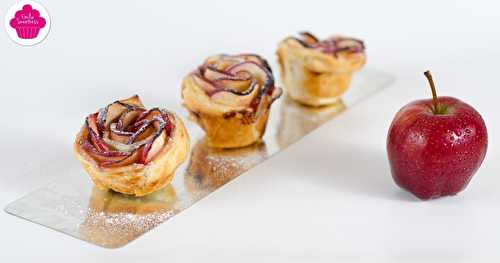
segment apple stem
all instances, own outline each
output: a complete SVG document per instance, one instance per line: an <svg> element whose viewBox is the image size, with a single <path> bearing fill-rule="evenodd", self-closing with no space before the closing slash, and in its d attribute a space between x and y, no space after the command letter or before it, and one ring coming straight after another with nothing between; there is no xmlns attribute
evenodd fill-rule
<svg viewBox="0 0 500 263"><path fill-rule="evenodd" d="M428 80L429 84L431 88L433 99L433 108L434 106L433 113L435 114L439 114L438 103L438 99L434 82L431 74L429 70L428 70L424 72L424 74Z"/></svg>

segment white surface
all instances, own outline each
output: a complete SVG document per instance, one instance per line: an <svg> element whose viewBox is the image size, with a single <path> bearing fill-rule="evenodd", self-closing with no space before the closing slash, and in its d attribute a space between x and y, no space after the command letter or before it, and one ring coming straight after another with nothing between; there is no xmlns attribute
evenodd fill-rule
<svg viewBox="0 0 500 263"><path fill-rule="evenodd" d="M370 66L393 73L399 79L389 89L343 114L289 149L235 180L193 207L119 250L106 250L0 212L0 242L2 262L66 261L77 262L184 262L207 261L232 262L332 262L421 262L497 262L500 258L500 212L499 145L496 137L500 129L498 110L498 62L500 58L499 7L494 2L464 1L366 1L254 1L250 2L216 1L146 1L42 1L52 16L52 29L46 40L35 47L21 47L9 40L5 32L0 33L0 87L1 91L0 146L0 207L56 178L52 175L63 164L78 165L71 154L71 144L85 114L116 98L139 92L148 106L178 103L180 79L211 53L257 52L273 61L275 48L280 39L299 30L308 29L321 36L338 32L360 37L367 42ZM424 69L432 69L440 94L457 96L475 106L482 114L488 126L490 144L485 162L466 190L455 197L421 203L396 187L390 176L385 150L386 131L395 112L408 101L430 96L423 74ZM14 1L1 0L0 7L1 16Z"/></svg>

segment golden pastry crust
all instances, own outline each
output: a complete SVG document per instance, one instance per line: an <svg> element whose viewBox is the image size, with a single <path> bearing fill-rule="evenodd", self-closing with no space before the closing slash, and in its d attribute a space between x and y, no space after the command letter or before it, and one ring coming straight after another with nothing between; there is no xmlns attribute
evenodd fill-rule
<svg viewBox="0 0 500 263"><path fill-rule="evenodd" d="M337 51L325 51L314 46L322 47L323 42L316 40L310 46L299 39L289 37L279 44L277 52L278 62L280 66L281 77L289 96L300 103L311 106L320 106L335 103L338 99L348 88L350 84L353 72L359 70L366 62L366 56L364 52L364 45L357 40L335 36L324 41L344 41L346 46L353 45L360 45L360 48L355 50L343 47ZM309 33L303 33L312 37Z"/></svg>
<svg viewBox="0 0 500 263"><path fill-rule="evenodd" d="M182 95L184 106L190 111L190 118L194 121L206 132L208 144L212 147L223 148L232 148L243 147L254 143L262 137L265 131L271 105L281 94L281 89L274 86L274 80L267 62L258 56L249 54L235 56L219 55L208 58L200 68L184 78L182 84Z"/></svg>
<svg viewBox="0 0 500 263"><path fill-rule="evenodd" d="M105 166L104 163L96 159L88 149L85 143L88 139L89 130L87 124L83 126L74 143L74 151L76 156L97 187L104 189L111 189L121 193L138 196L143 196L153 192L164 187L170 183L174 175L177 168L187 157L190 145L190 140L186 129L182 121L173 113L168 112L169 116L174 128L170 132L170 134L151 159L146 162L138 162L137 160L123 165L112 166ZM142 146L130 153L130 156L137 155Z"/></svg>

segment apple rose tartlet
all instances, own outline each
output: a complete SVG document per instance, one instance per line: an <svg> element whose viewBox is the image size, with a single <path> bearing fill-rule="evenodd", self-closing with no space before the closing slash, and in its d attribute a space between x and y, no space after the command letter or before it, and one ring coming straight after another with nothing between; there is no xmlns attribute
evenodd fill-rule
<svg viewBox="0 0 500 263"><path fill-rule="evenodd" d="M310 33L301 32L301 38L289 37L283 40L279 45L277 52L278 61L282 80L287 92L291 98L303 104L311 106L321 106L335 103L344 92L346 91L350 84L353 72L358 70L366 63L365 47L363 42L357 39L339 36L334 36L320 41Z"/></svg>
<svg viewBox="0 0 500 263"><path fill-rule="evenodd" d="M251 54L243 54L241 55L219 55L210 57L197 69L184 78L182 85L182 96L185 107L189 110L191 118L206 132L208 146L222 148L234 148L246 146L254 143L259 140L264 134L271 105L283 93L280 88L275 86L273 75L267 61L257 55Z"/></svg>
<svg viewBox="0 0 500 263"><path fill-rule="evenodd" d="M77 157L97 187L135 196L143 196L164 187L170 183L176 169L186 158L189 150L190 140L183 122L173 113L163 109L154 108L149 110L145 109L137 95L127 99L117 101L88 116L74 143L74 149Z"/></svg>

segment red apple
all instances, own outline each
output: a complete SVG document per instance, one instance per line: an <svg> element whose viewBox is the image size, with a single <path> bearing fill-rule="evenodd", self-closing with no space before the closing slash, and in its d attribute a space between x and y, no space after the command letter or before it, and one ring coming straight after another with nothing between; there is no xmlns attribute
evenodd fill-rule
<svg viewBox="0 0 500 263"><path fill-rule="evenodd" d="M388 133L387 144L388 157L393 178L397 185L409 191L422 200L426 200L444 196L455 195L466 187L481 164L486 154L488 141L486 126L480 114L471 106L455 98L449 97L437 97L433 81L429 71L424 72L429 81L434 99L420 100L409 103L398 112L393 120Z"/></svg>

